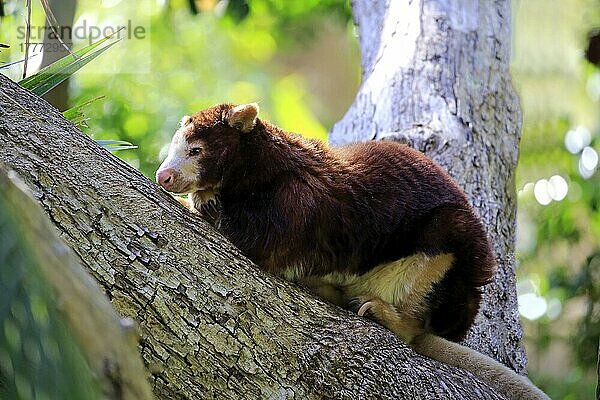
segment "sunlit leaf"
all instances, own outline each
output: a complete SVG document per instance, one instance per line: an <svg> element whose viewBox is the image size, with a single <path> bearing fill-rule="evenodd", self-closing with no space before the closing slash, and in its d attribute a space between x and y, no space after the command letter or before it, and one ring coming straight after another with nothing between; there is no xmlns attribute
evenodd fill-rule
<svg viewBox="0 0 600 400"><path fill-rule="evenodd" d="M126 141L120 140L96 140L96 143L110 151L112 151L134 149L138 148L138 146L132 144Z"/></svg>
<svg viewBox="0 0 600 400"><path fill-rule="evenodd" d="M105 97L106 96L99 96L94 98L76 106L69 109L63 112L63 116L68 119L72 122L78 127L85 126L87 121L89 120L84 113L84 109L88 107L92 103L96 101Z"/></svg>
<svg viewBox="0 0 600 400"><path fill-rule="evenodd" d="M40 96L44 95L54 88L91 61L118 42L121 39L114 39L115 35L118 31L111 35L97 42L75 52L74 55L67 55L54 63L44 68L34 75L24 79L19 82L21 86Z"/></svg>

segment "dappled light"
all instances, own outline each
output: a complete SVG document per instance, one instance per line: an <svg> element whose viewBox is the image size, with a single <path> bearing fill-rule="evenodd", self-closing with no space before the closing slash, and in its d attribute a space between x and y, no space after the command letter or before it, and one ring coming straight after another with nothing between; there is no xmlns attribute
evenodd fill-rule
<svg viewBox="0 0 600 400"><path fill-rule="evenodd" d="M598 163L598 155L595 149L591 147L587 146L582 150L578 166L579 172L582 177L586 179L591 178L594 174L596 170Z"/></svg>
<svg viewBox="0 0 600 400"><path fill-rule="evenodd" d="M574 129L569 130L565 136L565 146L570 153L576 154L582 151L582 149L590 144L592 139L590 130L583 126L579 126Z"/></svg>
<svg viewBox="0 0 600 400"><path fill-rule="evenodd" d="M519 311L521 315L530 320L535 320L539 318L547 312L548 305L545 298L539 296L533 293L526 293L518 296Z"/></svg>
<svg viewBox="0 0 600 400"><path fill-rule="evenodd" d="M547 179L541 179L533 184L533 193L538 203L544 206L549 204L553 201L560 201L564 199L568 193L568 185L565 179L559 175L555 175ZM517 193L521 196L530 191L532 184L529 183L524 186L524 188Z"/></svg>

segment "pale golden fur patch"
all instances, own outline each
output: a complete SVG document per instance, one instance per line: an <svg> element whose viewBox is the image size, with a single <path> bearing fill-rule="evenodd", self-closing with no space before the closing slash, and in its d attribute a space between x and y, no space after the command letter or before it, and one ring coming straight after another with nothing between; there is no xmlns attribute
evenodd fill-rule
<svg viewBox="0 0 600 400"><path fill-rule="evenodd" d="M216 195L215 191L211 190L200 190L202 191L197 191L190 194L189 198L196 210L201 210L202 206L209 204L216 201Z"/></svg>
<svg viewBox="0 0 600 400"><path fill-rule="evenodd" d="M338 272L319 277L315 276L305 276L305 269L298 266L287 268L283 274L287 279L301 283L315 294L335 304L343 306L352 298L358 299L361 306L359 314L369 316L407 341L424 332L427 325L428 305L425 297L432 289L434 284L440 281L451 266L454 259L453 254L442 254L430 257L421 252L396 261L380 265L363 275L350 274Z"/></svg>
<svg viewBox="0 0 600 400"><path fill-rule="evenodd" d="M177 201L189 210L191 211L195 211L192 205L189 197L173 196Z"/></svg>
<svg viewBox="0 0 600 400"><path fill-rule="evenodd" d="M418 353L431 358L469 371L512 400L550 400L547 396L527 379L495 360L469 348L434 335L425 333L427 321L423 319L427 312L426 296L436 282L440 281L451 266L454 259L452 253L429 257L424 254L416 254L390 263L381 265L363 275L357 275L337 273L319 277L295 278L316 294L338 305L344 305L352 297L358 298L361 311L407 341ZM288 272L302 273L302 268L293 271Z"/></svg>
<svg viewBox="0 0 600 400"><path fill-rule="evenodd" d="M379 265L363 275L336 273L329 274L320 278L323 283L341 287L349 298L368 295L374 296L395 306L409 306L416 307L437 282L441 280L451 266L454 259L453 254L442 254L430 257L422 253L418 253L386 264Z"/></svg>
<svg viewBox="0 0 600 400"><path fill-rule="evenodd" d="M368 296L359 296L358 299L362 305L359 310L358 314L374 320L396 334L408 343L415 337L423 333L426 329L427 321L424 316L427 315L422 312L420 308L415 309L408 306L402 306L396 307L376 297Z"/></svg>

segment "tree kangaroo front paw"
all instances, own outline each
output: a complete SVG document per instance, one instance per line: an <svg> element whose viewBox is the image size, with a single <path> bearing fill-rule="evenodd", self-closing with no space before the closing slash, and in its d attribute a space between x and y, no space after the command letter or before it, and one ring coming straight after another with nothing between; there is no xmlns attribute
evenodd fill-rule
<svg viewBox="0 0 600 400"><path fill-rule="evenodd" d="M196 211L207 221L217 228L220 220L221 207L218 193L211 190L203 190L201 191L197 191L191 194L191 200Z"/></svg>

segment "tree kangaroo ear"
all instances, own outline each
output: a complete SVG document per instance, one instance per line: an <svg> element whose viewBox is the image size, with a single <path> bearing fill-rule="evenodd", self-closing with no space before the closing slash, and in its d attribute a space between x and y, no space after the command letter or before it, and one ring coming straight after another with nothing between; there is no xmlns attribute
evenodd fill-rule
<svg viewBox="0 0 600 400"><path fill-rule="evenodd" d="M182 128L185 127L193 122L192 117L188 115L186 115L181 119L180 123L180 127Z"/></svg>
<svg viewBox="0 0 600 400"><path fill-rule="evenodd" d="M243 132L248 132L252 130L256 122L257 117L259 112L259 107L257 103L250 103L236 106L229 110L226 115L225 119L230 126L237 129L241 130Z"/></svg>

